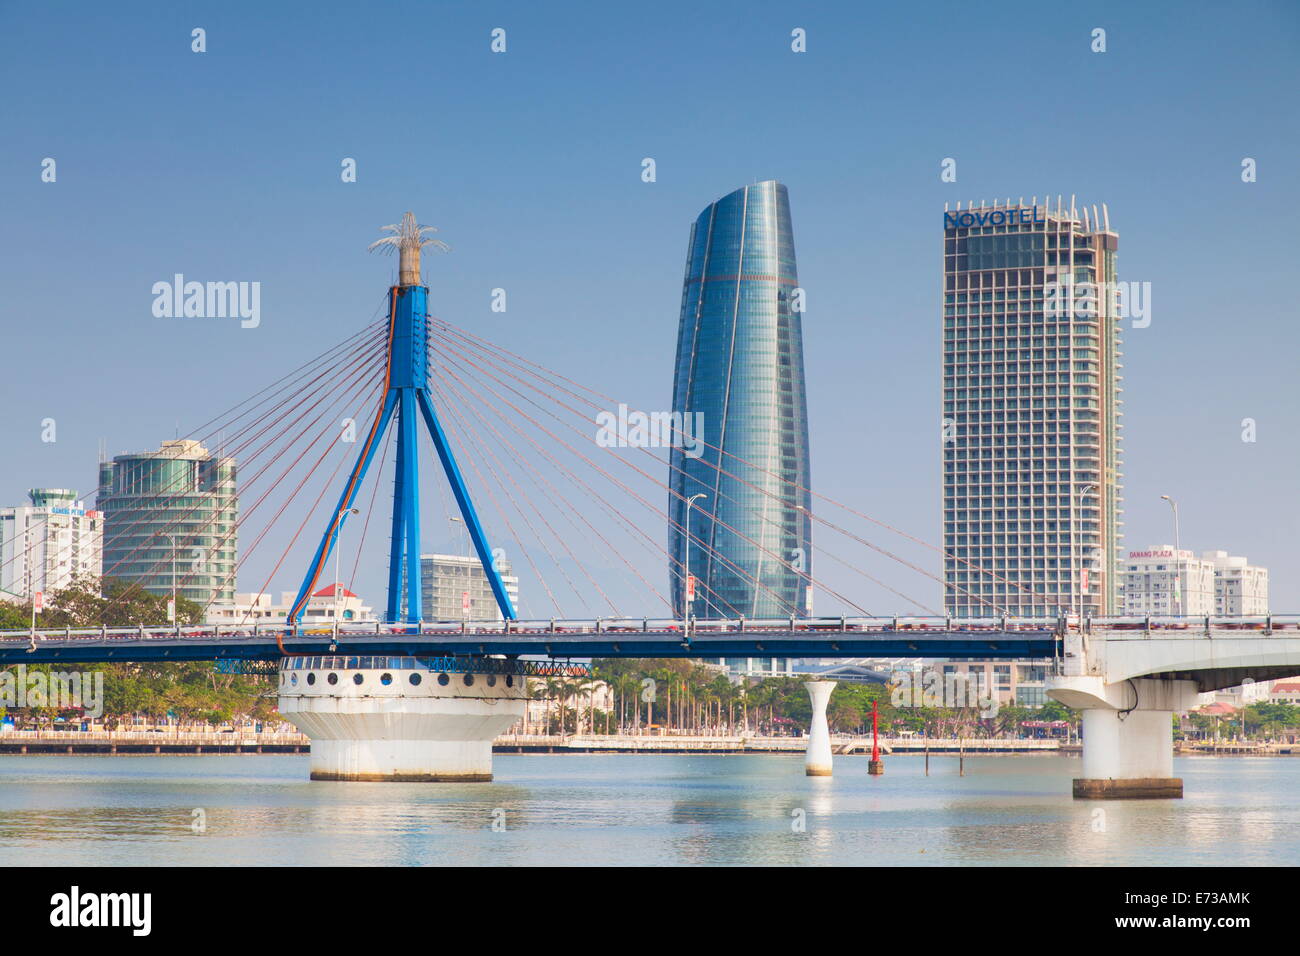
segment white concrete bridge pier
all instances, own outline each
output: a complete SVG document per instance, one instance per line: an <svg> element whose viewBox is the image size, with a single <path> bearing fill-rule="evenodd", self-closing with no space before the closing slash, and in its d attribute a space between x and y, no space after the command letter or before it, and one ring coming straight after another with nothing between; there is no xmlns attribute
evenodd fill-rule
<svg viewBox="0 0 1300 956"><path fill-rule="evenodd" d="M492 741L522 716L526 702L526 676L514 662L493 659L424 661L411 657L286 657L280 667L279 712L311 739L310 777L314 780L424 782L468 782L492 780Z"/></svg>
<svg viewBox="0 0 1300 956"><path fill-rule="evenodd" d="M1074 781L1074 796L1085 798L1157 798L1182 797L1183 781L1173 776L1173 717L1195 707L1198 694L1240 685L1246 680L1261 681L1300 674L1300 642L1290 621L1267 617L1258 619L1228 618L1119 619L1112 623L1089 620L1081 631L1072 625L1064 631L1058 674L1047 680L1048 696L1082 712L1082 776Z"/></svg>
<svg viewBox="0 0 1300 956"><path fill-rule="evenodd" d="M833 762L827 716L827 705L837 681L806 681L804 685L810 696L812 710L805 762L806 776L831 776Z"/></svg>
<svg viewBox="0 0 1300 956"><path fill-rule="evenodd" d="M1082 712L1082 776L1072 781L1075 798L1175 798L1183 796L1183 781L1173 775L1173 747L1172 728L1174 714L1195 706L1198 690L1193 680L1138 678L1107 684L1097 675L1054 678L1049 693L1054 699Z"/></svg>

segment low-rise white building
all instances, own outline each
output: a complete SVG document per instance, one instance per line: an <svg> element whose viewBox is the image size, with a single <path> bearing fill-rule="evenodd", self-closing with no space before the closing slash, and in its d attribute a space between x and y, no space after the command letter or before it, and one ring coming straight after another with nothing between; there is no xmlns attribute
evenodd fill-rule
<svg viewBox="0 0 1300 956"><path fill-rule="evenodd" d="M77 492L69 489L33 489L28 492L30 504L0 509L0 600L29 601L35 592L50 593L69 586L74 578L81 575L99 578L102 570L103 520L101 512L86 509L77 498Z"/></svg>
<svg viewBox="0 0 1300 956"><path fill-rule="evenodd" d="M1197 558L1192 551L1175 549L1172 545L1164 544L1142 551L1130 551L1123 565L1120 588L1121 614L1145 616L1178 615L1201 616L1215 614L1215 565L1206 558Z"/></svg>
<svg viewBox="0 0 1300 956"><path fill-rule="evenodd" d="M271 594L237 593L233 605L214 605L209 608L206 623L223 625L250 626L256 624L279 623L286 621L288 612L297 596L296 592L282 591L279 603L273 603ZM300 621L300 626L340 623L363 623L377 621L372 609L364 604L361 598L340 584L333 584L314 592L309 598Z"/></svg>
<svg viewBox="0 0 1300 956"><path fill-rule="evenodd" d="M1293 705L1300 704L1300 677L1273 681L1269 693L1269 703L1284 703Z"/></svg>

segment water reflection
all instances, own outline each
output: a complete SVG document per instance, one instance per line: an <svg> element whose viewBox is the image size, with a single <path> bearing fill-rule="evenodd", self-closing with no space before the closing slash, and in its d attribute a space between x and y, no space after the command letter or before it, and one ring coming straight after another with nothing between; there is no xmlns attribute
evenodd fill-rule
<svg viewBox="0 0 1300 956"><path fill-rule="evenodd" d="M927 778L921 758L891 757L884 777L868 777L865 759L838 758L833 778L808 778L798 756L559 755L498 757L495 783L455 785L310 782L305 756L0 756L0 865L48 864L543 865L778 865L1295 864L1300 857L1300 762L1282 758L1178 758L1187 796L1181 801L1076 801L1069 795L1078 760L1049 757L971 758L960 776L956 759L934 758ZM204 832L194 833L192 810L203 810Z"/></svg>

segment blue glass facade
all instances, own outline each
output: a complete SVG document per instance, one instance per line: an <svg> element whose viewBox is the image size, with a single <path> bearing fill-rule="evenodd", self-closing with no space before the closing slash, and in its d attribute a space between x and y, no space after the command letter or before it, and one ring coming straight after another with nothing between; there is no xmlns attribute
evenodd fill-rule
<svg viewBox="0 0 1300 956"><path fill-rule="evenodd" d="M674 606L681 614L685 603L683 564L699 580L691 610L698 618L802 616L810 611L811 540L810 495L810 472L801 324L801 305L787 189L773 180L741 188L706 207L693 226L688 250L677 347L672 409L689 422L700 421L704 445L672 448L669 543L671 588ZM690 532L709 546L693 541L686 553L686 497L705 494L690 510Z"/></svg>

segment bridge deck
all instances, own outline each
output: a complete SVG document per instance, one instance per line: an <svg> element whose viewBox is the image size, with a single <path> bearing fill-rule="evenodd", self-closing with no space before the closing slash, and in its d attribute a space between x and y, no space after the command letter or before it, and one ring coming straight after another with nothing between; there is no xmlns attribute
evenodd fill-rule
<svg viewBox="0 0 1300 956"><path fill-rule="evenodd" d="M598 657L844 657L906 657L1059 658L1064 635L1081 633L1077 619L967 619L900 617L896 618L818 618L769 621L709 621L690 624L672 620L449 622L416 625L369 623L310 628L288 635L281 623L247 627L223 625L64 629L0 632L0 666L24 663L133 661L278 660L283 654L388 656L505 655L564 659ZM1255 618L1113 618L1084 620L1082 630L1092 641L1147 641L1157 639L1215 640L1300 637L1300 615L1277 615Z"/></svg>
<svg viewBox="0 0 1300 956"><path fill-rule="evenodd" d="M362 634L348 633L284 637L284 650L293 655L437 656L452 655L529 655L564 659L598 657L775 657L915 657L1050 658L1057 649L1057 638L1051 631L923 632L851 632L824 634L805 631L754 631L685 635L678 631L602 632L523 634L500 632L490 633ZM0 639L0 665L27 663L73 663L151 661L276 660L283 656L273 634L252 636L119 636L106 639L87 636L44 636L36 641Z"/></svg>

